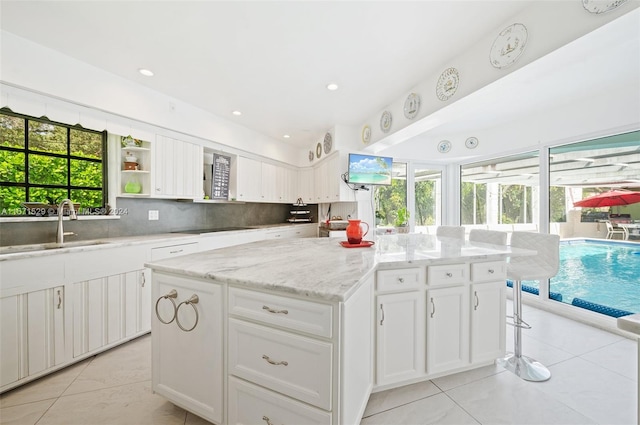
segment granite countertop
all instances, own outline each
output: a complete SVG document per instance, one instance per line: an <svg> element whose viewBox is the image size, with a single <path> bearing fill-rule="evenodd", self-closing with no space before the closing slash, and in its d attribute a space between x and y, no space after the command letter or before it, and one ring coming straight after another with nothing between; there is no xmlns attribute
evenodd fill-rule
<svg viewBox="0 0 640 425"><path fill-rule="evenodd" d="M420 265L453 263L461 261L503 259L510 255L530 255L536 251L522 250L437 238L433 236L417 234L379 235L373 248L345 248L340 245L340 241L332 238L310 238L262 241L187 255L145 264L155 270L261 289L273 290L331 301L345 301L377 267L382 268L405 267L409 265Z"/></svg>
<svg viewBox="0 0 640 425"><path fill-rule="evenodd" d="M630 332L640 336L640 313L638 313L617 318L617 327L622 330Z"/></svg>

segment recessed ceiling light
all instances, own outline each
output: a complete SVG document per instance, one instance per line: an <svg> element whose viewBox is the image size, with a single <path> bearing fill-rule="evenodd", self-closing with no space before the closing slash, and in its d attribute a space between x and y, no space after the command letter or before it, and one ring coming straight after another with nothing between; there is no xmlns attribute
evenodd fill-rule
<svg viewBox="0 0 640 425"><path fill-rule="evenodd" d="M287 139L291 137L290 136L289 134L285 134L284 133L283 138Z"/></svg>
<svg viewBox="0 0 640 425"><path fill-rule="evenodd" d="M149 76L150 77L154 75L154 74L151 70L143 68L141 68L137 70L139 73L145 76Z"/></svg>
<svg viewBox="0 0 640 425"><path fill-rule="evenodd" d="M337 90L338 89L338 85L335 83L331 83L326 86L328 90L333 91Z"/></svg>
<svg viewBox="0 0 640 425"><path fill-rule="evenodd" d="M239 116L243 114L240 111L236 110L235 110L231 113L234 115Z"/></svg>

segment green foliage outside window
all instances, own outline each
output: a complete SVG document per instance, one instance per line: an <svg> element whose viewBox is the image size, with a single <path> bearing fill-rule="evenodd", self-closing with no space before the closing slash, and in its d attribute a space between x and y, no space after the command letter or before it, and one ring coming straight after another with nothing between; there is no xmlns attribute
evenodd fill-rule
<svg viewBox="0 0 640 425"><path fill-rule="evenodd" d="M21 205L26 202L35 202L54 205L67 198L80 205L83 211L93 211L104 206L106 195L105 165L103 161L106 157L106 134L98 132L3 111L0 115L0 215L24 215L28 212Z"/></svg>

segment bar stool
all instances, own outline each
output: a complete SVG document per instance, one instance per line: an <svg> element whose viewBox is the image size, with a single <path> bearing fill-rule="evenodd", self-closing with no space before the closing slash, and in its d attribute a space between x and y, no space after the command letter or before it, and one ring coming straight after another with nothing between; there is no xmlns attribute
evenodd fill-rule
<svg viewBox="0 0 640 425"><path fill-rule="evenodd" d="M559 268L559 236L527 232L512 232L510 247L536 250L538 254L531 256L511 257L507 266L507 277L513 281L513 315L514 337L514 353L498 360L497 363L523 379L530 381L544 381L549 379L551 375L550 371L543 365L535 360L522 355L522 349L521 330L532 328L522 320L522 288L521 281L526 280L537 280L544 281L556 275Z"/></svg>
<svg viewBox="0 0 640 425"><path fill-rule="evenodd" d="M471 242L484 243L496 245L506 245L507 239L507 233L505 232L492 230L478 229L471 229L469 235L469 241Z"/></svg>
<svg viewBox="0 0 640 425"><path fill-rule="evenodd" d="M436 236L441 237L453 238L458 239L464 240L465 234L465 230L463 226L438 226L436 230Z"/></svg>

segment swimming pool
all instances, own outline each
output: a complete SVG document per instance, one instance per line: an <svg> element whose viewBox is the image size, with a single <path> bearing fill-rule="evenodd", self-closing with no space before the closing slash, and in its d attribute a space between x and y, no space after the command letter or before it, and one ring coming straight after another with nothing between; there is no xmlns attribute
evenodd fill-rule
<svg viewBox="0 0 640 425"><path fill-rule="evenodd" d="M640 244L591 239L561 240L560 247L560 268L558 274L550 280L550 292L560 294L562 302L575 305L593 303L603 306L634 313L640 313ZM527 282L531 286L538 288L537 282Z"/></svg>

